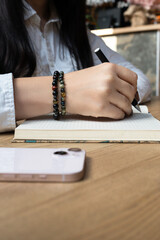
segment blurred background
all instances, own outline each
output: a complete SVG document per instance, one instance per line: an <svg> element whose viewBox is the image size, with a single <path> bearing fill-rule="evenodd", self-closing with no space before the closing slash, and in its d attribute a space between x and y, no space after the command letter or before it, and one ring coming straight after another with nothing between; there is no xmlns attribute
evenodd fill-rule
<svg viewBox="0 0 160 240"><path fill-rule="evenodd" d="M152 88L153 96L158 96L160 93L160 0L92 0L87 0L86 19L86 23L89 29L91 29L93 33L99 36L103 39L107 46L121 54L124 58L130 62L138 68L143 71L145 75L149 78Z"/></svg>
<svg viewBox="0 0 160 240"><path fill-rule="evenodd" d="M115 28L123 27L128 26L136 26L148 24L153 24L160 23L160 0L87 0L87 9L86 18L87 24L90 29Z"/></svg>

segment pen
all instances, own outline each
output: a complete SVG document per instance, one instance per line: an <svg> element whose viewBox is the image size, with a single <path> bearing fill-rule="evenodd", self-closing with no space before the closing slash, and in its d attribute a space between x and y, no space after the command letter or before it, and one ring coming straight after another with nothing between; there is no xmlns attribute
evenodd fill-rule
<svg viewBox="0 0 160 240"><path fill-rule="evenodd" d="M106 62L110 62L109 61L102 51L100 50L102 49L98 48L94 51L97 56L102 63ZM132 103L132 104L137 110L141 112L140 108L138 104L138 101L136 99L135 97Z"/></svg>

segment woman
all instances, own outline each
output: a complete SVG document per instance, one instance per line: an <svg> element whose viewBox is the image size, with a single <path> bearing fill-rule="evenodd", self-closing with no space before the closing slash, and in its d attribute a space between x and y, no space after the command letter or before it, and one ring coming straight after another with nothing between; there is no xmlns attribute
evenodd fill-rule
<svg viewBox="0 0 160 240"><path fill-rule="evenodd" d="M52 75L55 70L66 72L64 77L66 92L66 112L74 114L86 115L96 117L109 117L115 119L122 119L126 115L132 114L131 104L138 88L140 101L145 101L149 99L150 95L150 87L148 79L137 69L127 62L118 54L109 49L102 40L86 30L85 23L85 0L21 0L1 0L0 9L0 75L0 132L7 131L15 129L15 121L45 114L51 113L53 109L52 103L53 99L51 87L52 83ZM100 47L111 63L101 64L93 52L98 47Z"/></svg>

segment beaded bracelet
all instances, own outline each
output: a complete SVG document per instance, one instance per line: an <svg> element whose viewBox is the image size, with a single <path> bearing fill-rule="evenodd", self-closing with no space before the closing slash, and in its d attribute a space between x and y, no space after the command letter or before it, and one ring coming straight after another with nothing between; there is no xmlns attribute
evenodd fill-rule
<svg viewBox="0 0 160 240"><path fill-rule="evenodd" d="M55 71L53 75L52 89L53 99L53 118L56 120L60 119L59 118L59 111L58 96L58 84L59 72L57 71Z"/></svg>
<svg viewBox="0 0 160 240"><path fill-rule="evenodd" d="M66 97L65 89L64 78L64 73L62 70L59 74L59 80L60 86L59 84L60 88L61 100L61 114L62 116L66 115L66 101L65 103Z"/></svg>

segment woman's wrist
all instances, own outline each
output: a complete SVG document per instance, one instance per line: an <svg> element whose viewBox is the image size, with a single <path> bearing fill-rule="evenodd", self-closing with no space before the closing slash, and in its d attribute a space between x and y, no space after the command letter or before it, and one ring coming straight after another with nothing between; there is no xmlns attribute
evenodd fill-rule
<svg viewBox="0 0 160 240"><path fill-rule="evenodd" d="M52 82L52 76L45 76L43 77L36 77L22 78L18 78L14 79L14 87L15 105L16 119L18 120L25 119L51 113L53 110L52 88L51 90Z"/></svg>

